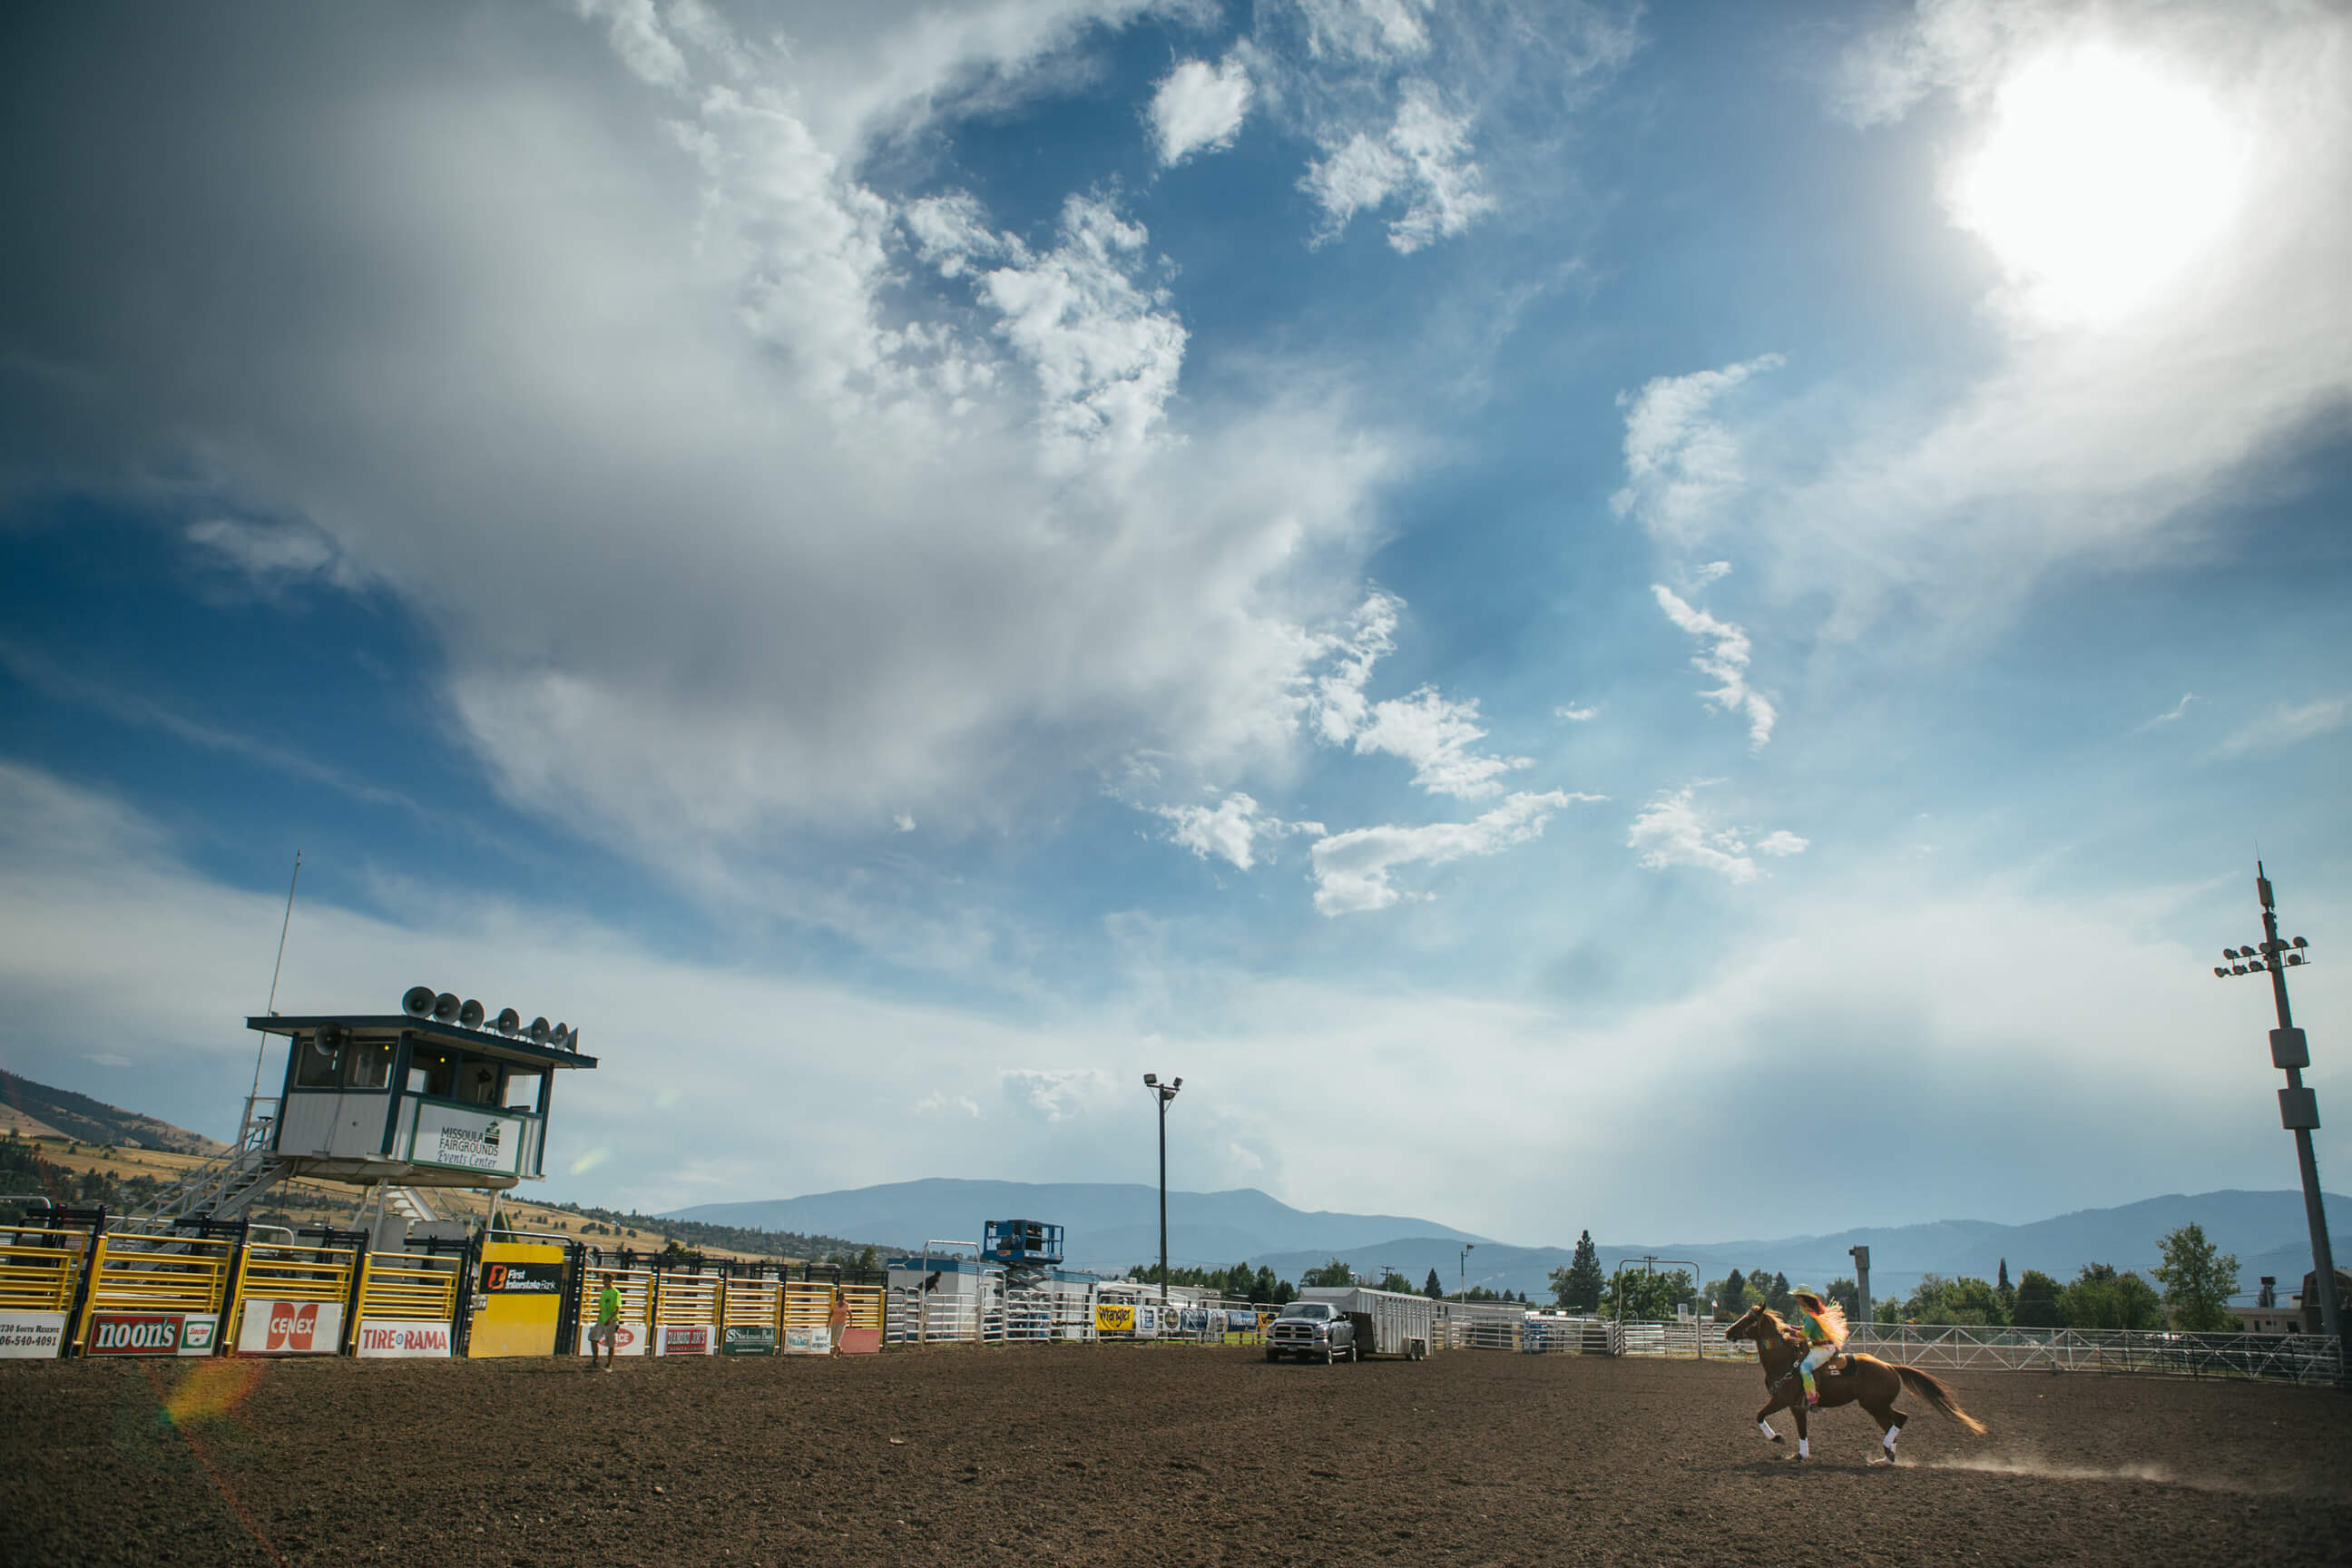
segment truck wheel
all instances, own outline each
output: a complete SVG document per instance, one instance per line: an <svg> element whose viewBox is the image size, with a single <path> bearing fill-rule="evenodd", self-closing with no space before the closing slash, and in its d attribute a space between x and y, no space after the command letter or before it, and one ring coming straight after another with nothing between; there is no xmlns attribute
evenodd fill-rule
<svg viewBox="0 0 2352 1568"><path fill-rule="evenodd" d="M1322 1364L1328 1366L1334 1364L1337 1358L1335 1350L1327 1343L1322 1352Z"/></svg>

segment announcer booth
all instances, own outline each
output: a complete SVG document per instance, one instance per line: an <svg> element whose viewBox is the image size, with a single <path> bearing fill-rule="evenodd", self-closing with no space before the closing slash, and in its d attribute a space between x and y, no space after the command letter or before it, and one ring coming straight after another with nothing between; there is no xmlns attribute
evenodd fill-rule
<svg viewBox="0 0 2352 1568"><path fill-rule="evenodd" d="M404 996L402 1014L252 1017L248 1028L288 1038L289 1048L272 1150L290 1176L352 1183L505 1190L541 1175L553 1079L562 1070L595 1068L596 1059L581 1053L577 1033L540 1017L527 1026L510 1007L490 1021L480 1003L419 986Z"/></svg>

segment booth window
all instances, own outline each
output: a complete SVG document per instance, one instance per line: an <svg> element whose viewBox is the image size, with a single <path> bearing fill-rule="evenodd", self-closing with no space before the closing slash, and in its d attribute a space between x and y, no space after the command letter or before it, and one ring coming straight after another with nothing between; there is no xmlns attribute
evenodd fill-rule
<svg viewBox="0 0 2352 1568"><path fill-rule="evenodd" d="M295 1085L298 1089L333 1089L341 1086L341 1047L321 1042L316 1034L303 1036L297 1056Z"/></svg>
<svg viewBox="0 0 2352 1568"><path fill-rule="evenodd" d="M490 1105L498 1104L499 1068L495 1062L469 1058L464 1068L458 1098L466 1102Z"/></svg>
<svg viewBox="0 0 2352 1568"><path fill-rule="evenodd" d="M379 1090L385 1089L389 1084L394 1047L390 1042L355 1041L347 1049L345 1086L352 1089Z"/></svg>
<svg viewBox="0 0 2352 1568"><path fill-rule="evenodd" d="M507 1069L503 1104L504 1109L533 1112L538 1110L543 1074L541 1069L532 1068L510 1067Z"/></svg>
<svg viewBox="0 0 2352 1568"><path fill-rule="evenodd" d="M453 1098L457 1061L456 1053L443 1049L419 1046L412 1048L407 1087L409 1092L445 1099Z"/></svg>

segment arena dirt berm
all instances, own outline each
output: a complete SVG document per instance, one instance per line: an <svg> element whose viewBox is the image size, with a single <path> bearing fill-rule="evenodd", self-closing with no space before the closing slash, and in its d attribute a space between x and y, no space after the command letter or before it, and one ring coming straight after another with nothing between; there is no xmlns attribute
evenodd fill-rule
<svg viewBox="0 0 2352 1568"><path fill-rule="evenodd" d="M1868 1467L1874 1436L1852 1410L1823 1415L1809 1465L1755 1433L1762 1381L1752 1366L1470 1352L1334 1368L1266 1364L1256 1350L1066 1346L908 1352L853 1359L637 1362L604 1375L576 1361L0 1363L0 1563L34 1564L481 1564L1119 1563L2327 1563L2352 1555L2352 1399L2331 1390L2120 1376L1988 1373L1948 1380L1991 1434L1977 1439L1915 1402L1899 1468Z"/></svg>

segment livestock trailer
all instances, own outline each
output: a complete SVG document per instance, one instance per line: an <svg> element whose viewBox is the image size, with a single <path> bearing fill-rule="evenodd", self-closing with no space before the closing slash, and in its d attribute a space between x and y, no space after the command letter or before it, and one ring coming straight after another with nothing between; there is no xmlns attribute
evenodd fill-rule
<svg viewBox="0 0 2352 1568"><path fill-rule="evenodd" d="M1307 1287L1300 1290L1300 1300L1328 1301L1354 1323L1358 1358L1375 1354L1423 1359L1439 1343L1436 1330L1437 1303L1423 1296L1355 1287Z"/></svg>

